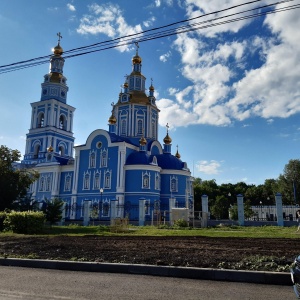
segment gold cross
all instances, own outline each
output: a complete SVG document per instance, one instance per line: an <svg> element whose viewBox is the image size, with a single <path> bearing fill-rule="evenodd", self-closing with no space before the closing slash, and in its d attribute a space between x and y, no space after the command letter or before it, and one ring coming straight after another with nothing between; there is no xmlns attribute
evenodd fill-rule
<svg viewBox="0 0 300 300"><path fill-rule="evenodd" d="M58 40L58 44L60 44L60 41L62 38L60 31L58 34L57 32Z"/></svg>

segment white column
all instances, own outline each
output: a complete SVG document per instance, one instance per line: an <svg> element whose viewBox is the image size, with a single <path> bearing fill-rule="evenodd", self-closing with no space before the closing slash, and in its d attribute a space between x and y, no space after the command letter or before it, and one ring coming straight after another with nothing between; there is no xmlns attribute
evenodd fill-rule
<svg viewBox="0 0 300 300"><path fill-rule="evenodd" d="M84 226L88 226L90 221L90 209L91 201L89 200L85 200L84 203L84 219L83 224Z"/></svg>
<svg viewBox="0 0 300 300"><path fill-rule="evenodd" d="M275 197L276 207L277 221L277 225L280 226L284 226L283 216L282 201L282 195L280 193L276 193Z"/></svg>
<svg viewBox="0 0 300 300"><path fill-rule="evenodd" d="M204 194L201 198L202 202L202 210L201 223L201 227L206 228L207 226L208 218L209 214L208 205L208 196Z"/></svg>
<svg viewBox="0 0 300 300"><path fill-rule="evenodd" d="M117 215L117 200L111 200L110 203L110 220L112 226L114 219L116 219Z"/></svg>
<svg viewBox="0 0 300 300"><path fill-rule="evenodd" d="M240 226L244 226L244 210L243 195L239 194L238 196L237 194L237 198L238 214L238 221Z"/></svg>
<svg viewBox="0 0 300 300"><path fill-rule="evenodd" d="M140 199L139 202L139 226L144 226L145 222L145 206L146 200L144 199Z"/></svg>

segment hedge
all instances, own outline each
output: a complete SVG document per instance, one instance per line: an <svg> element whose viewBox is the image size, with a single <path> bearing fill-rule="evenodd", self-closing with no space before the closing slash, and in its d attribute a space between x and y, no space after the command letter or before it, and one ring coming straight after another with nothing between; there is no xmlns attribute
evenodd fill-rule
<svg viewBox="0 0 300 300"><path fill-rule="evenodd" d="M29 234L34 234L39 233L43 230L45 222L45 217L43 213L41 212L35 212L31 211L23 212L17 212L13 211L9 213L5 213L5 218L3 222L3 229L9 231L13 231L14 233ZM0 213L0 217L1 219L1 215Z"/></svg>

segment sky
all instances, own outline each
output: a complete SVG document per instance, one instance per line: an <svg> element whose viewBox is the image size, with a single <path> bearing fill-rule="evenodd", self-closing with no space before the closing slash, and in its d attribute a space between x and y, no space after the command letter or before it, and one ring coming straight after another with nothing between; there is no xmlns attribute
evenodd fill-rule
<svg viewBox="0 0 300 300"><path fill-rule="evenodd" d="M160 115L159 120L159 140L162 144L166 133L166 123L170 125L169 134L172 139L172 154L176 153L177 147L183 161L187 162L193 176L205 180L215 179L218 184L244 182L248 184L263 184L266 179L277 179L290 159L300 159L300 53L299 49L300 31L300 8L254 18L244 19L233 22L222 22L229 17L214 21L210 20L253 9L250 13L266 11L259 7L276 2L264 0L241 6L246 1L234 0L127 0L102 1L58 0L14 0L0 2L0 66L51 54L51 49L57 45L57 32L62 34L61 46L65 51L141 32L180 21L203 16L188 22L210 21L203 24L220 24L196 30L180 33L139 43L139 54L142 59L142 72L147 79L146 86L150 87L152 79ZM131 60L136 50L134 43L110 49L66 59L64 69L69 89L67 103L76 108L73 129L76 145L85 143L90 133L99 128L108 130L108 119L111 113L111 103L116 102L126 75L132 71ZM26 135L30 127L31 109L30 103L40 101L42 77L49 72L49 63L37 66L0 74L0 144L24 153ZM275 5L271 9L300 4L300 0Z"/></svg>

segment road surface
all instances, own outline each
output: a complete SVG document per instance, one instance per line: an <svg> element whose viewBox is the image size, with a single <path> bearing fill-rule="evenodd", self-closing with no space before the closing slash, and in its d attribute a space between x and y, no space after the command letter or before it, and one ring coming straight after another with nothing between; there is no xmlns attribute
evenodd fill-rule
<svg viewBox="0 0 300 300"><path fill-rule="evenodd" d="M266 300L283 300L296 299L293 292L292 286L283 286L226 282L199 280L172 278L168 277L160 277L137 275L98 273L66 271L12 267L6 267L0 266L0 300L21 299L61 299L65 300L72 299L86 300L89 299L117 299L121 300L134 299L144 300L148 299L181 300L195 299L216 300L222 299L231 300L257 300L261 299Z"/></svg>

